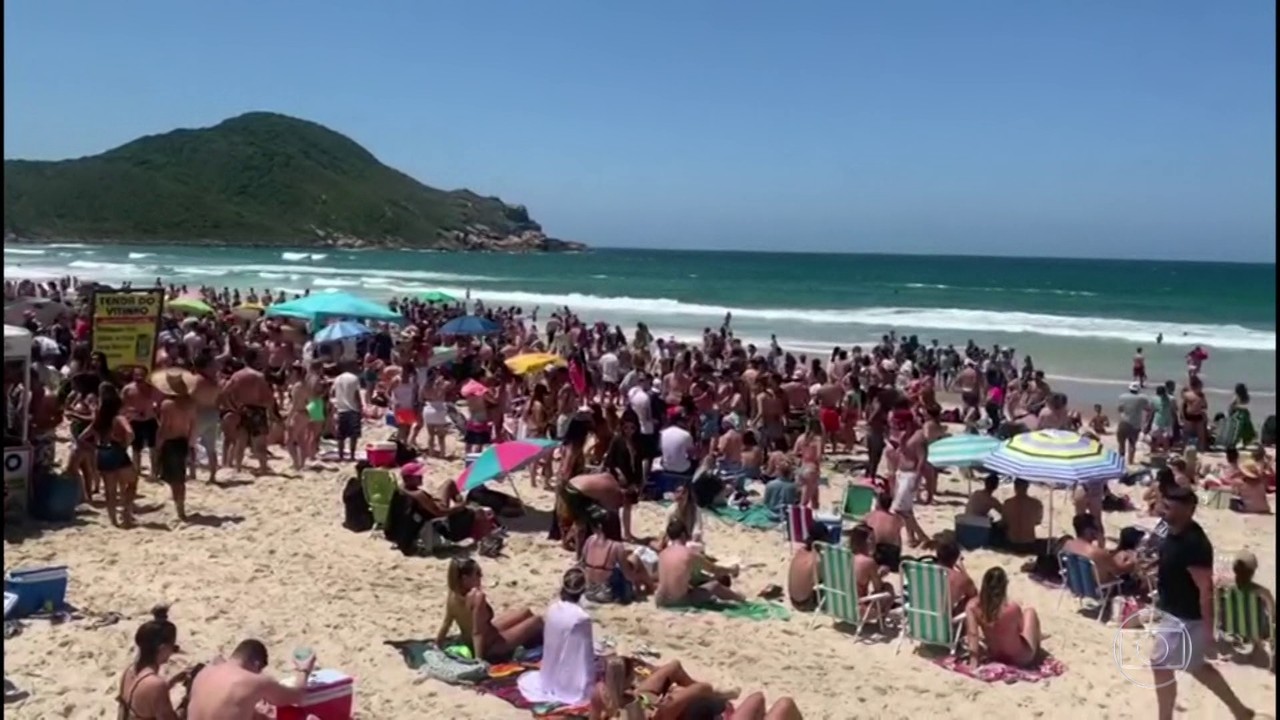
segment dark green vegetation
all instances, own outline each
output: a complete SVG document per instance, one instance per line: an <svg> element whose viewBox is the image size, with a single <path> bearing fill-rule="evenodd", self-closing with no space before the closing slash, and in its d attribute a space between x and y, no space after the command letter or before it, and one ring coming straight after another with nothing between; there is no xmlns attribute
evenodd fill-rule
<svg viewBox="0 0 1280 720"><path fill-rule="evenodd" d="M546 238L524 208L466 190L446 191L429 187L382 163L353 140L317 124L278 114L255 111L204 129L184 129L141 138L99 155L57 162L5 160L4 228L7 239L75 239L92 241L210 243L269 245L405 246L450 249L577 249L571 245Z"/></svg>

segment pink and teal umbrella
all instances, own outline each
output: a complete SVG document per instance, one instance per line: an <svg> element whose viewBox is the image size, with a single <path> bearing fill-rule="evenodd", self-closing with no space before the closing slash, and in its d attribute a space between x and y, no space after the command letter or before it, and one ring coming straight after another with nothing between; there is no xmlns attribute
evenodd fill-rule
<svg viewBox="0 0 1280 720"><path fill-rule="evenodd" d="M544 439L528 439L500 443L489 446L463 472L456 480L456 487L464 494L490 481L521 470L552 453L559 444L557 441Z"/></svg>

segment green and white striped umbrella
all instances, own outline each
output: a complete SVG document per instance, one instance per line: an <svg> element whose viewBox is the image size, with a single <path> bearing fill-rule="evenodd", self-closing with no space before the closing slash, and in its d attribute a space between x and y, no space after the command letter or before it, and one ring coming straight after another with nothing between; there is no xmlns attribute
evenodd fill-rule
<svg viewBox="0 0 1280 720"><path fill-rule="evenodd" d="M965 434L941 438L928 446L927 453L927 462L936 468L953 467L970 467L981 466L984 460L1001 444L998 439L986 436Z"/></svg>

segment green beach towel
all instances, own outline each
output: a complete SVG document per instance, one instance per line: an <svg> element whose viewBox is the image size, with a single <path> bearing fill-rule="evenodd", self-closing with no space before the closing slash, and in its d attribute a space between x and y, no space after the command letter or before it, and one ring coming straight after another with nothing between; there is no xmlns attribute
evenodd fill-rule
<svg viewBox="0 0 1280 720"><path fill-rule="evenodd" d="M786 620L790 618L790 612L785 606L778 603L763 601L747 601L742 603L727 603L717 602L678 606L669 606L664 608L675 612L686 613L715 613L726 617L753 621Z"/></svg>
<svg viewBox="0 0 1280 720"><path fill-rule="evenodd" d="M750 505L745 510L730 506L715 507L710 510L711 514L724 521L741 525L754 529L767 530L775 528L779 523L778 517L764 505Z"/></svg>

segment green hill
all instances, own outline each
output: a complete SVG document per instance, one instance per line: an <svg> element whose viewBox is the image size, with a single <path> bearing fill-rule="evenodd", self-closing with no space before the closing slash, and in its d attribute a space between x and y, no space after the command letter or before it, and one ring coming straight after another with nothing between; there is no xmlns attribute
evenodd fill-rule
<svg viewBox="0 0 1280 720"><path fill-rule="evenodd" d="M35 240L54 238L98 241L278 245L405 246L448 249L547 250L578 249L582 246L546 238L524 208L465 190L446 191L430 187L382 163L355 141L315 123L273 113L255 112L231 118L211 128L179 130L141 138L98 155L56 162L4 160L4 227L6 239Z"/></svg>

